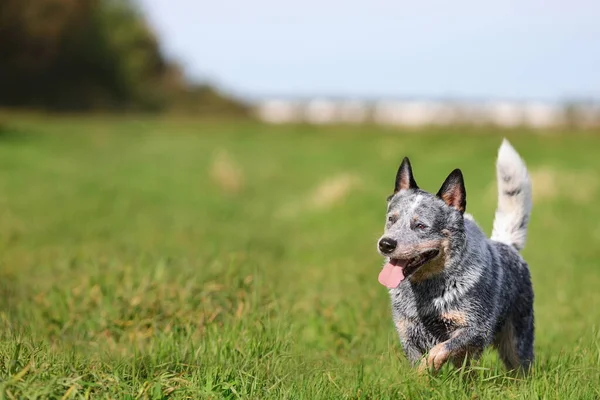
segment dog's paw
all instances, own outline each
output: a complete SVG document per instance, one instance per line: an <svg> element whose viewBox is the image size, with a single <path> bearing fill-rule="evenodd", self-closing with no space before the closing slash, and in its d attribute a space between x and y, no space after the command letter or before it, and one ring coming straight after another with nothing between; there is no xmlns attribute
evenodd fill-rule
<svg viewBox="0 0 600 400"><path fill-rule="evenodd" d="M433 370L433 372L437 372L450 358L451 354L447 347L445 343L440 343L431 349L425 358L423 358L418 368L418 373L425 373L430 370Z"/></svg>

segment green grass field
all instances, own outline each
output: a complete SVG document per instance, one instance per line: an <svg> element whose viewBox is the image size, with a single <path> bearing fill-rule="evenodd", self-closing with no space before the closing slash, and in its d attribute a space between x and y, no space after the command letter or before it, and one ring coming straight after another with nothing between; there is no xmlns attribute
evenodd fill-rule
<svg viewBox="0 0 600 400"><path fill-rule="evenodd" d="M573 133L535 135L529 132L438 129L417 133L371 128L266 127L255 124L128 119L12 117L0 127L0 398L138 398L369 399L468 398L600 399L600 207L600 135ZM376 282L381 260L374 247L383 226L386 195L390 194L398 162L409 154L420 186L435 192L451 169L460 166L465 174L469 211L489 233L496 204L494 159L504 134L528 162L534 185L534 209L524 255L531 267L536 295L536 364L531 376L522 380L504 372L495 354L489 351L468 376L448 367L435 377L419 377L405 362L391 319L387 291Z"/></svg>

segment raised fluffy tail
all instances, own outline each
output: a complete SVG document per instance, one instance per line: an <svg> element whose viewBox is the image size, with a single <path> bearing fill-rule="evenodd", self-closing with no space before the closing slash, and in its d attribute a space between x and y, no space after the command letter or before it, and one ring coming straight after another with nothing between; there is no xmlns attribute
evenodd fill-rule
<svg viewBox="0 0 600 400"><path fill-rule="evenodd" d="M532 206L531 195L531 184L525 163L505 138L500 147L496 164L498 192L498 204L493 225L492 240L510 245L520 251L525 245L528 224Z"/></svg>

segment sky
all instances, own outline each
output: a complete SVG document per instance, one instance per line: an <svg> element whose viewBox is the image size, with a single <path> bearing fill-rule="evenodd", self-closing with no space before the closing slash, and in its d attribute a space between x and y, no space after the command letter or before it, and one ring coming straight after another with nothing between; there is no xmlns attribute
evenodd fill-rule
<svg viewBox="0 0 600 400"><path fill-rule="evenodd" d="M325 96L367 98L485 98L558 101L571 98L600 98L600 0L504 0L500 1L460 0L403 1L394 0L137 0L158 35L166 54L182 63L188 76L197 80L209 80L230 93L249 98Z"/></svg>

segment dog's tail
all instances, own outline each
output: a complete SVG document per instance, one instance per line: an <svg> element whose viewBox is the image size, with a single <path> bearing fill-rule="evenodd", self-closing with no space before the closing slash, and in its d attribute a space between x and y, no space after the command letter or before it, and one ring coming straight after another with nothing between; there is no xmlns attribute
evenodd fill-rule
<svg viewBox="0 0 600 400"><path fill-rule="evenodd" d="M520 251L525 245L528 224L532 206L531 195L531 184L525 163L508 141L504 139L498 153L498 158L496 163L498 192L498 204L493 225L492 240L510 245Z"/></svg>

